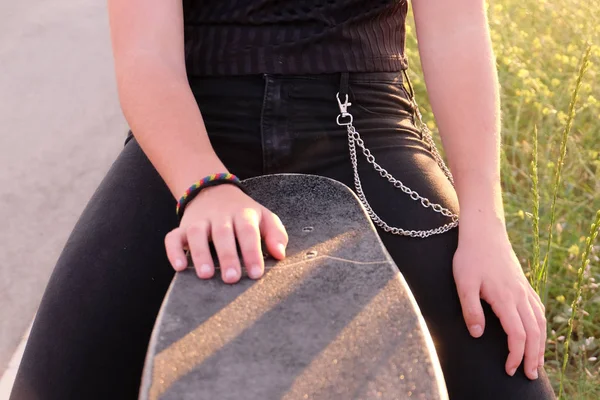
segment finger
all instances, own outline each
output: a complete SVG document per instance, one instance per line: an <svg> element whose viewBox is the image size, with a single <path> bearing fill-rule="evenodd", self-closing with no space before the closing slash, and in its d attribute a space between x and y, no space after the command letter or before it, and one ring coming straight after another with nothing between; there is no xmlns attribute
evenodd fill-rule
<svg viewBox="0 0 600 400"><path fill-rule="evenodd" d="M535 298L535 300L539 303L542 308L545 308L544 304L541 299L538 293L530 286L529 287L529 293L531 297Z"/></svg>
<svg viewBox="0 0 600 400"><path fill-rule="evenodd" d="M264 267L264 260L262 256L260 231L259 228L259 215L254 209L246 209L244 212L234 217L234 225L235 233L241 251L244 264L250 278L257 279L263 275Z"/></svg>
<svg viewBox="0 0 600 400"><path fill-rule="evenodd" d="M524 366L525 374L532 380L538 378L539 352L540 346L540 335L538 323L529 301L529 297L527 295L518 306L518 311L525 329L526 335L526 339L524 357L525 357Z"/></svg>
<svg viewBox="0 0 600 400"><path fill-rule="evenodd" d="M541 367L544 365L544 361L545 351L547 336L547 324L545 314L545 308L538 296L534 295L535 291L531 290L532 293L529 296L531 307L535 315L537 323L539 328L540 334L540 343L538 359L538 366Z"/></svg>
<svg viewBox="0 0 600 400"><path fill-rule="evenodd" d="M165 237L165 247L167 256L173 268L177 271L181 271L187 268L187 258L183 247L187 245L187 239L184 230L180 228L176 228L169 232Z"/></svg>
<svg viewBox="0 0 600 400"><path fill-rule="evenodd" d="M478 338L483 334L485 325L485 318L480 299L480 285L477 281L472 283L467 283L457 284L457 287L463 314L464 319L471 336Z"/></svg>
<svg viewBox="0 0 600 400"><path fill-rule="evenodd" d="M525 329L522 322L516 306L513 302L500 302L492 304L493 311L498 317L504 330L508 337L508 342L509 354L505 365L505 369L508 375L513 376L523 359L525 347L526 335Z"/></svg>
<svg viewBox="0 0 600 400"><path fill-rule="evenodd" d="M225 219L217 222L213 221L211 225L212 238L219 262L223 281L227 283L234 283L240 280L241 274L240 260L237 251L233 223L232 219Z"/></svg>
<svg viewBox="0 0 600 400"><path fill-rule="evenodd" d="M210 225L209 221L205 220L192 225L187 228L187 236L192 260L198 277L202 279L210 279L214 274L214 265L209 247L209 239Z"/></svg>
<svg viewBox="0 0 600 400"><path fill-rule="evenodd" d="M285 252L288 242L288 235L283 224L278 216L267 209L265 207L261 215L260 228L261 234L264 238L267 249L271 255L280 260L285 258Z"/></svg>

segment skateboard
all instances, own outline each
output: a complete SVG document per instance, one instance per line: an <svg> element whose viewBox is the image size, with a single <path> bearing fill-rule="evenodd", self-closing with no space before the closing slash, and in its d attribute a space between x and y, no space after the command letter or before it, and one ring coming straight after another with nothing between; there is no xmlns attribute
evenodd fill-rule
<svg viewBox="0 0 600 400"><path fill-rule="evenodd" d="M316 399L331 400L370 399L448 399L440 366L427 327L404 279L383 245L371 221L354 193L345 185L329 178L299 174L275 174L244 180L249 195L281 217L289 236L287 257L280 262L268 256L265 260L265 275L259 280L252 280L243 272L240 282L232 285L223 282L217 269L214 278L205 281L197 278L192 267L175 275L158 316L149 346L140 391L140 400Z"/></svg>

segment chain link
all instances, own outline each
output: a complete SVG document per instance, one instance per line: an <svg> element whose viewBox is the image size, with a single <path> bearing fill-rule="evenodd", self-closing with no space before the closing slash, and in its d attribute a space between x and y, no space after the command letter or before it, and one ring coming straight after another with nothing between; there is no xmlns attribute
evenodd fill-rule
<svg viewBox="0 0 600 400"><path fill-rule="evenodd" d="M344 102L341 101L339 93L336 94L340 112L336 120L339 126L346 126L348 133L349 152L354 174L354 183L357 195L372 221L385 231L397 235L422 238L446 232L458 225L459 218L457 214L439 204L433 203L427 198L406 186L403 182L395 178L375 161L375 158L365 144L359 133L353 125L353 116L346 110L350 105L347 93ZM434 211L452 220L436 228L425 230L407 230L402 228L390 226L377 215L369 204L363 191L358 169L357 153L356 146L360 148L368 163L372 165L382 178L387 179L394 187L399 189L415 201L419 201L424 208L430 208ZM434 158L450 182L454 185L453 177L439 153L432 136L431 132L423 121L414 96L410 96L418 122L418 126L424 136Z"/></svg>
<svg viewBox="0 0 600 400"><path fill-rule="evenodd" d="M434 140L431 132L428 127L423 121L421 113L414 97L411 97L410 100L413 104L413 108L417 117L416 120L419 128L424 136L427 143L431 147L431 152L438 165L442 170L453 186L454 184L453 177L449 169L446 165L438 150Z"/></svg>

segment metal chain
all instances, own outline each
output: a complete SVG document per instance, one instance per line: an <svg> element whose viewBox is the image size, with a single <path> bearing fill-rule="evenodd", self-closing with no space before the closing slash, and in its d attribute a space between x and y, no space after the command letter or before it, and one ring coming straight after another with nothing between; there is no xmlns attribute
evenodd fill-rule
<svg viewBox="0 0 600 400"><path fill-rule="evenodd" d="M437 163L453 186L454 186L454 182L453 177L449 169L446 165L438 150L434 140L432 134L427 125L423 122L421 113L416 102L413 97L411 100L416 114L417 115L418 127L423 134L428 145L430 146L432 154Z"/></svg>
<svg viewBox="0 0 600 400"><path fill-rule="evenodd" d="M459 216L450 210L438 204L432 202L427 198L403 184L403 182L395 178L377 163L374 156L365 146L364 142L359 133L353 125L353 116L346 110L351 104L348 100L348 94L345 95L345 100L342 104L338 93L336 94L340 112L336 119L337 125L346 126L348 133L348 141L351 161L354 174L354 182L357 195L374 223L385 231L397 235L422 238L446 232L453 228L458 226ZM381 177L387 179L394 187L399 189L415 201L419 201L423 207L428 208L451 219L451 222L429 230L407 230L402 228L390 226L377 215L369 204L363 191L358 171L356 144L360 147L368 163L372 164ZM450 182L454 185L453 177L438 151L432 136L431 132L423 122L421 115L413 95L411 100L419 122L419 127L424 135L427 142L436 161Z"/></svg>

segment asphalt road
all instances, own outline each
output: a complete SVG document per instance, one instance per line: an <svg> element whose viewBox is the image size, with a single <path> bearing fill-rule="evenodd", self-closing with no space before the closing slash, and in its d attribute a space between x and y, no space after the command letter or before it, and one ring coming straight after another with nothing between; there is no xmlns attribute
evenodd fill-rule
<svg viewBox="0 0 600 400"><path fill-rule="evenodd" d="M127 127L119 107L115 84L105 1L28 0L0 2L0 375L5 372L9 361L34 315L53 267L72 228L88 200L121 148Z"/></svg>

